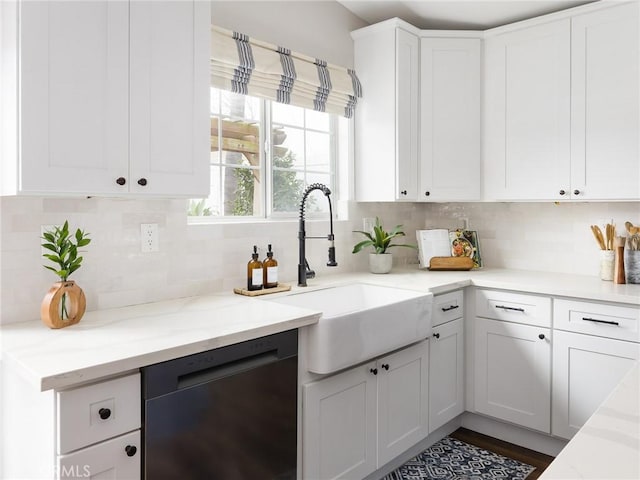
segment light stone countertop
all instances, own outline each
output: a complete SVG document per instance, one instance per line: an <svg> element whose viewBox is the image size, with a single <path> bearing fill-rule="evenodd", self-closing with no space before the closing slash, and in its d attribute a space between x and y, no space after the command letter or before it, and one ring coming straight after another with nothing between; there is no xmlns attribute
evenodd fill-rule
<svg viewBox="0 0 640 480"><path fill-rule="evenodd" d="M622 479L635 480L640 479L640 365L636 364L616 388L565 447L539 478L545 480L587 479L600 480Z"/></svg>
<svg viewBox="0 0 640 480"><path fill-rule="evenodd" d="M320 319L321 312L265 301L272 295L250 298L223 292L212 295L180 299L86 313L80 323L60 330L49 330L39 320L6 325L0 328L0 344L4 364L17 370L39 390L62 389L175 358L315 323ZM451 271L429 272L414 265L395 269L388 275L357 273L330 275L310 280L307 289L320 288L343 283L362 282L426 291L438 294L472 285L481 287L514 290L539 294L572 297L627 304L640 305L640 285L615 285L590 276L495 269L484 269L476 271ZM299 292L304 288L294 287L287 294Z"/></svg>
<svg viewBox="0 0 640 480"><path fill-rule="evenodd" d="M409 266L394 269L388 276L360 273L331 275L310 280L307 289L295 287L289 292L252 298L239 296L227 292L86 313L79 324L60 330L51 330L38 321L10 324L0 328L0 344L3 368L11 368L22 374L38 390L62 389L137 369L150 364L316 323L322 312L266 301L277 296L346 283L361 282L426 291L438 294L470 286L511 290L558 297L567 297L640 306L640 285L616 285L591 276L497 269L455 272L432 272ZM640 366L636 366L568 444L540 478L546 480L577 479L640 479Z"/></svg>

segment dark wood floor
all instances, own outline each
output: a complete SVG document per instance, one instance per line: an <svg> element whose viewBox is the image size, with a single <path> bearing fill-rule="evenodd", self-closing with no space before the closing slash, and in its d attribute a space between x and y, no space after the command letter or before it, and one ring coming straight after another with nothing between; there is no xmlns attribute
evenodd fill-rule
<svg viewBox="0 0 640 480"><path fill-rule="evenodd" d="M550 456L531 450L488 436L464 428L460 428L454 432L450 436L465 442L495 453L517 460L535 467L535 469L527 478L527 480L536 480L548 466L555 457Z"/></svg>

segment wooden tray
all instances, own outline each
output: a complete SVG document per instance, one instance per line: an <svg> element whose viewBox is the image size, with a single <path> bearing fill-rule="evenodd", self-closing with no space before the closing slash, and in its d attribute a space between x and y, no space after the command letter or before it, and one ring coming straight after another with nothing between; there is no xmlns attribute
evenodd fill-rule
<svg viewBox="0 0 640 480"><path fill-rule="evenodd" d="M248 290L245 288L233 288L234 293L241 295L250 296L257 296L287 291L291 290L291 286L287 284L280 284L276 287L257 290Z"/></svg>
<svg viewBox="0 0 640 480"><path fill-rule="evenodd" d="M429 270L470 270L473 266L473 259L470 257L432 257L430 260Z"/></svg>

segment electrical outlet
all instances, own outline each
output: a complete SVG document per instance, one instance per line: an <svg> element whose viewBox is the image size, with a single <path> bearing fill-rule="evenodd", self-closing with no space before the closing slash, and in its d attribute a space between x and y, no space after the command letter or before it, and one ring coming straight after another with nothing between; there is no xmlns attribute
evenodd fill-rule
<svg viewBox="0 0 640 480"><path fill-rule="evenodd" d="M144 253L155 252L159 252L158 235L158 224L141 224L141 251Z"/></svg>

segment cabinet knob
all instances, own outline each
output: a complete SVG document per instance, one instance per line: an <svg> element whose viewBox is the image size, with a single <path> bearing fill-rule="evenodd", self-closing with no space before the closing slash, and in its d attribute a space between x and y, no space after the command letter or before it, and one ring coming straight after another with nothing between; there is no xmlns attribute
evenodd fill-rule
<svg viewBox="0 0 640 480"><path fill-rule="evenodd" d="M430 196L430 192L429 191L425 191L425 196Z"/></svg>
<svg viewBox="0 0 640 480"><path fill-rule="evenodd" d="M137 447L132 445L128 445L125 447L125 451L127 455L127 456L132 457L137 453Z"/></svg>
<svg viewBox="0 0 640 480"><path fill-rule="evenodd" d="M104 420L108 419L111 415L111 410L108 408L100 408L98 412L99 415L102 420Z"/></svg>
<svg viewBox="0 0 640 480"><path fill-rule="evenodd" d="M538 337L539 339L543 340L545 339L545 335L543 334L539 334Z"/></svg>
<svg viewBox="0 0 640 480"><path fill-rule="evenodd" d="M407 195L407 190L404 190L400 191L400 194L403 195Z"/></svg>
<svg viewBox="0 0 640 480"><path fill-rule="evenodd" d="M575 195L579 195L581 193L580 190L576 189L573 191L574 196Z"/></svg>
<svg viewBox="0 0 640 480"><path fill-rule="evenodd" d="M563 196L566 194L566 191L561 189L559 192L560 195Z"/></svg>
<svg viewBox="0 0 640 480"><path fill-rule="evenodd" d="M116 180L116 182L117 184L122 186L126 184L126 179L123 177L118 177Z"/></svg>
<svg viewBox="0 0 640 480"><path fill-rule="evenodd" d="M437 339L441 338L440 337L440 334L438 333L434 333L433 336L434 337Z"/></svg>
<svg viewBox="0 0 640 480"><path fill-rule="evenodd" d="M373 375L377 375L378 371L377 368L371 368L370 371Z"/></svg>
<svg viewBox="0 0 640 480"><path fill-rule="evenodd" d="M147 184L147 179L145 178L141 178L136 182L141 186L146 186Z"/></svg>
<svg viewBox="0 0 640 480"><path fill-rule="evenodd" d="M382 364L381 367L387 371L388 371L390 367L389 364Z"/></svg>

